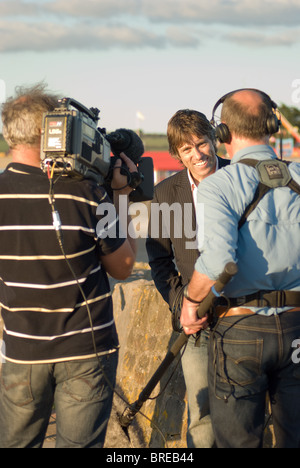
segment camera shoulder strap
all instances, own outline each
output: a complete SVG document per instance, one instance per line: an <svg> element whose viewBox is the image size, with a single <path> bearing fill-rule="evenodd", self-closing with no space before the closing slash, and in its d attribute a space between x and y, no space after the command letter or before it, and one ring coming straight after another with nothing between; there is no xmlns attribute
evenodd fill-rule
<svg viewBox="0 0 300 468"><path fill-rule="evenodd" d="M300 195L300 185L292 179L288 166L290 162L283 161L276 159L271 159L260 161L252 159L243 159L238 162L255 168L258 172L260 180L253 199L249 205L246 208L240 219L238 226L239 230L243 226L249 216L257 206L260 201L269 190L281 187L288 187L299 195Z"/></svg>

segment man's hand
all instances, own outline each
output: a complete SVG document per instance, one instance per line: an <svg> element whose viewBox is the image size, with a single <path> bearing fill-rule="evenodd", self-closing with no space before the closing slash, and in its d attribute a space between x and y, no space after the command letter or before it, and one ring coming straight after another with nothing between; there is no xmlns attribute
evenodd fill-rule
<svg viewBox="0 0 300 468"><path fill-rule="evenodd" d="M198 305L191 302L184 298L183 301L181 316L180 320L183 330L186 335L191 335L196 333L203 329L206 329L208 326L207 317L200 319L198 318L197 313Z"/></svg>
<svg viewBox="0 0 300 468"><path fill-rule="evenodd" d="M128 185L128 179L127 175L122 175L121 172L122 160L124 161L130 173L137 172L137 167L132 160L125 155L125 153L120 153L120 158L118 158L115 164L113 171L113 176L111 184L111 188L117 192L114 192L118 195L128 195L132 192L133 188Z"/></svg>
<svg viewBox="0 0 300 468"><path fill-rule="evenodd" d="M181 318L180 320L184 330L185 334L190 335L208 327L208 322L206 317L199 319L197 313L198 308L201 301L207 296L215 282L209 278L204 274L199 273L195 269L188 287L188 296L200 303L196 304L184 297L181 314Z"/></svg>

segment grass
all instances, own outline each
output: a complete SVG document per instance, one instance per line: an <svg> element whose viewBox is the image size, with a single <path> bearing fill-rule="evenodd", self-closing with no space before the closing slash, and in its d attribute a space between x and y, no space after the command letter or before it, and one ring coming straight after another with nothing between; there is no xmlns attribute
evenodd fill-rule
<svg viewBox="0 0 300 468"><path fill-rule="evenodd" d="M146 152L147 151L168 151L169 147L168 145L167 136L163 134L145 134L141 133L141 138L144 144Z"/></svg>
<svg viewBox="0 0 300 468"><path fill-rule="evenodd" d="M160 134L141 134L141 137L143 141L145 148L146 151L168 151L168 144L166 135ZM9 148L2 135L0 133L0 153L4 152L5 153L7 152Z"/></svg>
<svg viewBox="0 0 300 468"><path fill-rule="evenodd" d="M0 153L7 153L9 149L8 145L7 144L2 135L0 133Z"/></svg>

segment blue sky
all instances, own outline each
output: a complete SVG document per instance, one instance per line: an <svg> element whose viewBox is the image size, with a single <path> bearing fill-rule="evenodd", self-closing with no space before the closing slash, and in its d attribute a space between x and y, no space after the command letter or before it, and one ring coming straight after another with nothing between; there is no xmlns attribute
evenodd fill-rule
<svg viewBox="0 0 300 468"><path fill-rule="evenodd" d="M299 106L299 99L295 99L295 92L300 86L300 0L70 0L0 0L0 100L5 86L6 95L10 97L17 85L31 85L43 80L48 83L49 89L80 101L88 107L98 107L101 111L100 126L105 127L110 131L120 127L137 129L138 123L144 131L165 133L169 118L180 108L192 108L202 111L210 117L214 103L225 93L237 88L246 87L260 88L269 94L279 104ZM136 115L138 110L146 119L138 121Z"/></svg>

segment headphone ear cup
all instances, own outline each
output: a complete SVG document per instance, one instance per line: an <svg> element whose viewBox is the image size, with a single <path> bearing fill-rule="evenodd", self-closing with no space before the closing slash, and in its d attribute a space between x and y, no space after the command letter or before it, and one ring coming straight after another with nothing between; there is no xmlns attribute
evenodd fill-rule
<svg viewBox="0 0 300 468"><path fill-rule="evenodd" d="M278 132L280 128L280 123L278 117L274 114L268 118L266 124L268 134L272 135Z"/></svg>
<svg viewBox="0 0 300 468"><path fill-rule="evenodd" d="M220 143L230 143L231 139L231 136L230 131L227 125L223 123L222 123L217 126L216 125L215 133L217 138L219 139Z"/></svg>

